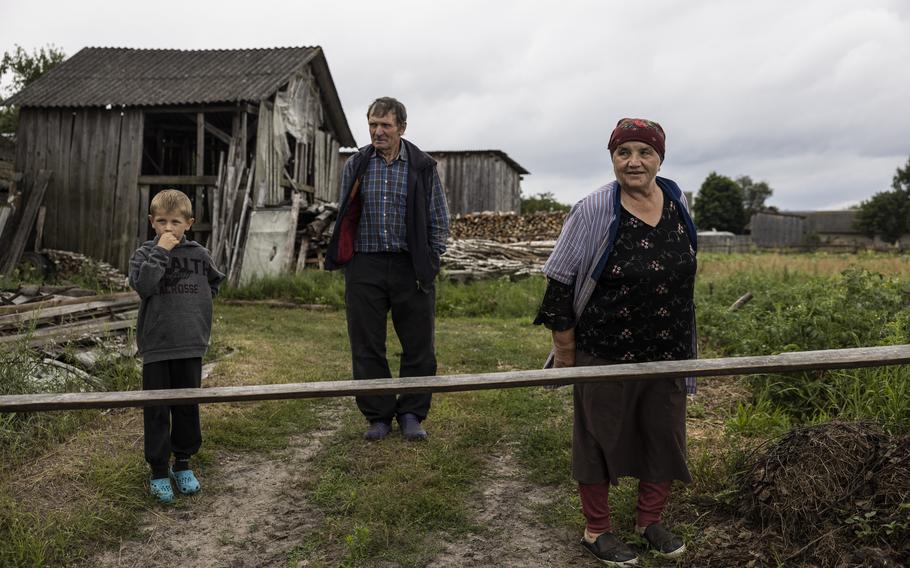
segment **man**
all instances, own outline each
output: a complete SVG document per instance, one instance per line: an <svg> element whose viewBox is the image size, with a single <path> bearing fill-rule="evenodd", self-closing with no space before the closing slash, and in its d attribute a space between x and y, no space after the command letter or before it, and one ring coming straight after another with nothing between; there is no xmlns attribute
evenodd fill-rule
<svg viewBox="0 0 910 568"><path fill-rule="evenodd" d="M362 148L347 161L342 175L340 209L327 257L327 268L334 269L344 266L346 313L355 379L391 378L391 372L386 356L387 314L391 310L393 324L402 348L400 376L433 376L436 372L434 337L435 301L434 279L439 269L439 258L445 250L449 219L445 195L433 159L402 137L407 127L405 106L394 98L384 97L373 101L367 113L371 144ZM423 440L427 435L421 424L429 412L431 394L408 394L397 397L393 395L357 396L357 405L371 425L363 436L369 441L384 439L391 431L392 419L396 418L405 440Z"/></svg>

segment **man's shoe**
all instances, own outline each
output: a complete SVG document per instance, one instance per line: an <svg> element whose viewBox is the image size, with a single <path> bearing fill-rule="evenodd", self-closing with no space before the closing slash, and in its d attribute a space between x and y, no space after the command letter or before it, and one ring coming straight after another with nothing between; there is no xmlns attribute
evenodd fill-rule
<svg viewBox="0 0 910 568"><path fill-rule="evenodd" d="M637 553L619 539L612 533L602 533L593 544L582 538L580 544L599 560L608 566L619 567L632 566L637 565L638 557Z"/></svg>
<svg viewBox="0 0 910 568"><path fill-rule="evenodd" d="M383 439L390 433L391 429L390 423L381 420L370 422L370 426L363 436L366 441L378 441Z"/></svg>
<svg viewBox="0 0 910 568"><path fill-rule="evenodd" d="M406 413L396 416L403 436L406 440L412 441L425 440L427 437L427 432L421 427L420 422L415 414L411 413Z"/></svg>
<svg viewBox="0 0 910 568"><path fill-rule="evenodd" d="M668 530L660 523L654 523L645 528L644 530L638 529L649 545L657 554L669 558L674 558L683 554L686 549L683 539Z"/></svg>

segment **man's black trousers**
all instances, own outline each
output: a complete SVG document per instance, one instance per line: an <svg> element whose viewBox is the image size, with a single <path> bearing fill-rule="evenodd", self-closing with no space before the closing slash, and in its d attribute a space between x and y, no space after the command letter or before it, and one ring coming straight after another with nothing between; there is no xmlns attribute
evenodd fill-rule
<svg viewBox="0 0 910 568"><path fill-rule="evenodd" d="M198 405L153 406L144 408L144 441L145 459L151 465L153 477L161 477L166 476L171 453L178 459L187 459L198 451L201 445L201 431ZM202 358L187 358L159 361L143 365L143 390L175 389L180 388L199 388L201 384Z"/></svg>
<svg viewBox="0 0 910 568"><path fill-rule="evenodd" d="M436 374L434 334L435 306L435 288L419 289L410 256L406 253L357 253L345 268L345 296L348 332L352 350L353 374L355 379L392 378L386 354L387 320L390 310L394 328L402 347L399 377L432 376ZM428 415L432 394L421 394L356 396L357 405L368 421L390 421L397 414L414 413L421 421Z"/></svg>

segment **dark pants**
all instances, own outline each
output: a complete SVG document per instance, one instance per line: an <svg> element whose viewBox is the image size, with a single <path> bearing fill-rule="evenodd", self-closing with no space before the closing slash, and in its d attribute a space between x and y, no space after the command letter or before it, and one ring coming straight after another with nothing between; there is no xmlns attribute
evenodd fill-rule
<svg viewBox="0 0 910 568"><path fill-rule="evenodd" d="M178 459L187 459L198 451L201 445L201 431L198 405L177 405L144 407L144 444L145 458L151 467L154 478L166 476L171 453ZM186 388L199 388L201 384L202 358L188 358L154 362L143 365L143 390L152 390Z"/></svg>
<svg viewBox="0 0 910 568"><path fill-rule="evenodd" d="M357 253L345 268L345 296L348 331L352 352L353 374L355 379L392 378L386 354L387 318L390 310L394 327L402 348L399 377L434 376L437 368L434 343L435 289L419 289L410 256L406 253ZM419 394L359 396L355 398L359 408L368 421L390 421L397 414L412 413L422 420L428 415L432 394Z"/></svg>

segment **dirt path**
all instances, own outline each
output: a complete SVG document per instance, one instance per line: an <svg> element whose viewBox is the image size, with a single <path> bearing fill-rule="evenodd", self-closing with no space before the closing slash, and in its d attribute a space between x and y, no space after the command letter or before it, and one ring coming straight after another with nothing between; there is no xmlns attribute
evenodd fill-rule
<svg viewBox="0 0 910 568"><path fill-rule="evenodd" d="M583 566L586 559L583 551L577 544L576 536L544 526L538 521L534 507L545 506L556 498L549 489L530 484L522 480L522 472L510 448L504 447L501 454L489 459L487 473L481 483L485 488L479 501L475 505L475 521L488 530L470 535L461 540L452 543L430 564L435 568L497 567L506 568Z"/></svg>
<svg viewBox="0 0 910 568"><path fill-rule="evenodd" d="M269 455L222 453L215 457L219 467L203 480L206 489L197 496L178 499L188 503L171 508L157 508L148 513L136 537L121 543L118 549L103 551L85 565L95 567L132 567L170 568L176 565L200 567L238 567L287 566L290 553L306 533L319 530L322 520L320 513L310 505L299 481L307 476L313 457L319 452L325 440L336 432L337 426L294 437L285 450ZM526 482L511 447L503 445L497 455L488 458L486 472L479 484L483 489L473 506L475 523L484 528L450 543L430 565L441 568L498 567L502 568L587 566L596 563L577 545L578 534L542 525L537 510L556 500L555 490ZM716 380L703 385L699 399L705 408L701 416L689 420L690 439L695 443L712 444L722 435L724 407L735 403L744 393L730 381ZM332 404L321 410L328 416L341 412L343 407ZM320 424L339 425L341 420L320 420Z"/></svg>
<svg viewBox="0 0 910 568"><path fill-rule="evenodd" d="M121 543L119 549L102 553L87 565L100 567L129 567L170 568L174 566L215 567L237 567L287 566L287 553L300 541L299 537L319 526L321 519L319 513L307 505L306 496L299 493L297 479L305 476L312 458L320 450L323 440L334 433L335 429L320 429L291 439L287 449L272 455L240 454L221 454L217 456L218 470L202 481L204 485L218 490L205 490L194 497L177 497L191 502L187 506L154 511L140 528L138 537ZM338 424L337 420L324 420L322 424Z"/></svg>

